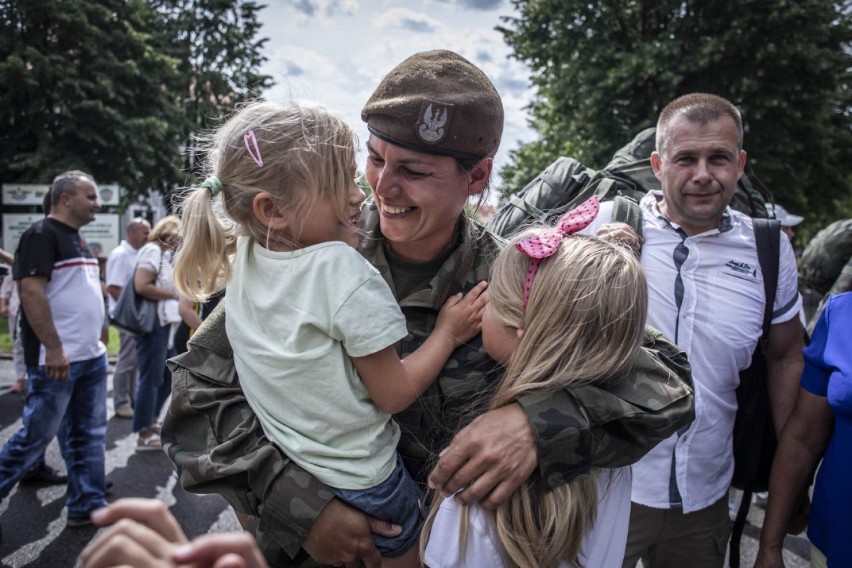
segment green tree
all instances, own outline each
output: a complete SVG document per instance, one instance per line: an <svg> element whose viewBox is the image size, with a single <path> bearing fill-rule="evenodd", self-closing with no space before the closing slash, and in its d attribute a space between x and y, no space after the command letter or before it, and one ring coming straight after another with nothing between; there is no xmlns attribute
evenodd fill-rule
<svg viewBox="0 0 852 568"><path fill-rule="evenodd" d="M268 38L257 39L260 25L256 16L264 6L249 0L155 0L154 5L166 22L161 33L170 47L168 52L178 63L177 79L172 88L179 98L184 112L180 164L181 169L190 175L188 181L193 181L199 173L198 139L205 131L215 127L226 114L238 103L259 97L263 90L273 85L271 77L259 73L258 68L267 59L261 52Z"/></svg>
<svg viewBox="0 0 852 568"><path fill-rule="evenodd" d="M63 169L76 168L91 172L101 183L118 183L126 188L131 199L154 188L166 195L191 180L187 175L193 168L194 137L239 102L259 95L272 81L256 71L264 59L260 51L265 40L255 38L259 28L256 15L262 6L247 0L71 0L47 2L36 0L0 0L0 182L48 181Z"/></svg>
<svg viewBox="0 0 852 568"><path fill-rule="evenodd" d="M663 0L649 1L514 0L519 16L503 18L506 25L499 29L519 60L528 63L539 98L530 103L531 123L541 138L516 150L502 173L508 192L519 189L557 155L571 155L593 167L603 167L614 152L642 129L653 125L662 106L683 93L701 91L723 95L742 109L746 131L746 148L752 165L779 202L812 218L832 215L852 188L850 80L850 0L743 0L737 3Z"/></svg>
<svg viewBox="0 0 852 568"><path fill-rule="evenodd" d="M87 170L102 182L116 182L136 192L160 186L175 179L169 150L176 147L179 139L172 125L179 120L179 108L163 85L174 81L177 62L162 52L159 39L148 31L155 14L146 2L118 0L102 2L43 2L36 0L1 0L0 7L0 177L3 182L49 182L57 173L72 168Z"/></svg>

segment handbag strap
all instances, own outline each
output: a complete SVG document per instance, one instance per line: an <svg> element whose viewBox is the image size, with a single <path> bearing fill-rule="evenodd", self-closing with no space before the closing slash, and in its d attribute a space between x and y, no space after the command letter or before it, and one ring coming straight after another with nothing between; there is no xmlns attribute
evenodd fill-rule
<svg viewBox="0 0 852 568"><path fill-rule="evenodd" d="M162 268L164 255L164 251L157 245L156 249L160 252L159 261L157 269L155 273L154 283L156 286L156 283ZM130 276L128 285L132 285L135 286L135 274L136 270L139 266L139 259L138 256L135 264Z"/></svg>

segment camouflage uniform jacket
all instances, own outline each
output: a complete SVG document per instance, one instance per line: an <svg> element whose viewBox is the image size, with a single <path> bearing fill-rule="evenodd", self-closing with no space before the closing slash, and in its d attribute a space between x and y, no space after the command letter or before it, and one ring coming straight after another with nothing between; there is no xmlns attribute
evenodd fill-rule
<svg viewBox="0 0 852 568"><path fill-rule="evenodd" d="M808 244L803 252L799 272L800 283L812 288L822 295L842 293L844 284L850 285L848 272L849 264L852 259L852 219L841 219L830 224L818 232Z"/></svg>
<svg viewBox="0 0 852 568"><path fill-rule="evenodd" d="M265 438L260 425L241 392L233 365L231 349L225 334L225 314L221 305L205 322L190 342L190 351L169 363L173 371L173 398L163 429L164 448L179 469L181 486L192 492L221 494L237 511L259 518L257 539L271 565L311 565L300 545L316 517L332 496L331 490L293 463ZM634 463L659 442L693 419L693 390L684 352L657 334L649 333L628 381L614 381L611 390L588 387L544 395L531 394L519 399L535 430L542 483L552 488L587 472L591 466L616 467ZM472 402L494 386L501 371L484 352L479 338L455 352L434 384L417 402L396 416L402 431L399 450L414 478L424 482L431 458L447 445L456 429L473 416ZM401 342L400 351L403 356L415 350L432 330L438 310L448 296L487 278L491 263L503 243L463 216L458 229L458 244L427 287L399 300L411 334ZM366 211L366 236L360 249L393 287L375 212Z"/></svg>
<svg viewBox="0 0 852 568"><path fill-rule="evenodd" d="M803 253L799 273L800 285L811 287L822 296L818 307L807 324L808 334L812 333L829 297L852 290L852 219L842 219L832 223L817 233L807 246Z"/></svg>

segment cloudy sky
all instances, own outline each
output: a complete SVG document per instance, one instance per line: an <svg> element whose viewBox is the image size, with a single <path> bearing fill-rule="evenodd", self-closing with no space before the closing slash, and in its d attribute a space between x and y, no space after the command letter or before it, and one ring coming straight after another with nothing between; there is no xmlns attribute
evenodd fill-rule
<svg viewBox="0 0 852 568"><path fill-rule="evenodd" d="M516 15L509 0L266 0L267 6L259 15L264 25L259 35L270 38L264 49L269 59L261 70L273 77L276 84L266 95L266 99L283 101L306 99L314 100L340 112L354 126L363 146L368 133L360 118L360 110L383 76L397 64L415 52L440 48L456 51L483 69L501 94L506 116L503 138L496 160L497 169L508 160L508 150L517 146L519 141L529 141L535 136L527 125L527 113L524 109L532 94L528 82L528 71L524 65L508 57L511 51L494 28L501 23L500 16ZM359 163L363 166L366 153L360 152Z"/></svg>

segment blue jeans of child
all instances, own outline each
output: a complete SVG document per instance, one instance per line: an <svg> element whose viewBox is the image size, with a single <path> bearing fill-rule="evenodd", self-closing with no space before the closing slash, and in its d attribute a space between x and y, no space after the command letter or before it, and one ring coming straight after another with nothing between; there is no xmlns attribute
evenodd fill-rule
<svg viewBox="0 0 852 568"><path fill-rule="evenodd" d="M166 359L175 353L167 348L170 329L169 325L164 326L157 323L154 330L150 333L136 336L135 340L139 373L136 392L132 429L136 432L150 428L154 423L171 391L171 373L166 366Z"/></svg>
<svg viewBox="0 0 852 568"><path fill-rule="evenodd" d="M415 544L419 536L424 513L422 505L422 492L410 476L398 454L395 468L388 478L377 486L361 490L349 490L331 487L336 496L348 504L371 516L399 525L402 529L401 534L395 537L386 537L374 534L373 538L378 550L383 557L391 558L401 556Z"/></svg>
<svg viewBox="0 0 852 568"><path fill-rule="evenodd" d="M66 464L68 479L68 497L66 503L69 517L86 517L92 510L105 506L105 444L107 421L106 403L108 358L104 355L89 360L71 363L68 378L62 382L46 376L44 366L28 368L29 389L23 412L23 427L10 438L0 453L0 499L5 498L24 474L43 457L44 451L54 436L59 436L59 445Z"/></svg>

